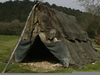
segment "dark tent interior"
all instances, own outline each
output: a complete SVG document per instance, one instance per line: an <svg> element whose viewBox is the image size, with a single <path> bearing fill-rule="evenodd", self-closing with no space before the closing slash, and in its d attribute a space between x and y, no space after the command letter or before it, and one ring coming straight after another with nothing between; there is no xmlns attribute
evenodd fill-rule
<svg viewBox="0 0 100 75"><path fill-rule="evenodd" d="M42 41L41 42L39 35L35 40L33 44L32 44L28 53L25 57L22 62L26 62L24 63L28 62L26 63L31 62L38 62L47 61L53 63L59 63L60 62L49 50L49 48L48 50Z"/></svg>

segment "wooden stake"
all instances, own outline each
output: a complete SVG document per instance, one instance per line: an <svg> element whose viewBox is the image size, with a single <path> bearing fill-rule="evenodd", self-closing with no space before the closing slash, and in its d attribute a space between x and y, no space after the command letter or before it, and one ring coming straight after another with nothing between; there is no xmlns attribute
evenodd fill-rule
<svg viewBox="0 0 100 75"><path fill-rule="evenodd" d="M39 3L38 1L38 3L34 5L28 17L24 28L19 40L18 41L14 49L8 62L2 73L6 73L5 72L9 64L10 63L15 52L23 36L28 23L30 17L32 13L32 12Z"/></svg>

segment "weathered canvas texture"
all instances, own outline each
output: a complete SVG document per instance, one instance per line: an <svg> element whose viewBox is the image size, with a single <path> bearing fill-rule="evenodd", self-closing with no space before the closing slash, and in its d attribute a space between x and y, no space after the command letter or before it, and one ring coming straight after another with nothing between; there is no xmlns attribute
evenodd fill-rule
<svg viewBox="0 0 100 75"><path fill-rule="evenodd" d="M65 68L68 64L72 65L76 65L80 68L82 68L84 64L85 65L92 62L100 60L100 56L97 52L95 48L89 38L87 34L78 24L74 16L68 15L66 14L53 9L49 8L48 7L41 4L39 4L36 9L35 9L31 15L29 21L28 19L28 24L23 37L15 53L15 56L16 62L20 62L25 58L32 47L35 47L35 41L36 39L40 39L40 40L44 45L56 58L61 61L64 67L65 65Z"/></svg>

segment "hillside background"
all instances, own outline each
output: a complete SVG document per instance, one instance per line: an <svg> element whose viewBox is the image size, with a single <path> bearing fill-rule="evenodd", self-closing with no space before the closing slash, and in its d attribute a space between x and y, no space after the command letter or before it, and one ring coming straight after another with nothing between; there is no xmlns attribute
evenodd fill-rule
<svg viewBox="0 0 100 75"><path fill-rule="evenodd" d="M17 0L13 2L11 0L3 3L0 3L0 34L3 35L18 35L18 37L21 33L25 24L27 18L34 4L34 2L27 0L25 0L21 1ZM75 16L79 25L87 32L90 38L94 38L95 36L95 30L99 31L98 32L99 35L100 33L100 21L99 23L100 17L92 14L90 14L86 12L82 12L82 11L69 8L55 5L55 4L50 5L47 1L46 3L43 3L43 4L48 6L49 7L57 10L67 14L70 15Z"/></svg>

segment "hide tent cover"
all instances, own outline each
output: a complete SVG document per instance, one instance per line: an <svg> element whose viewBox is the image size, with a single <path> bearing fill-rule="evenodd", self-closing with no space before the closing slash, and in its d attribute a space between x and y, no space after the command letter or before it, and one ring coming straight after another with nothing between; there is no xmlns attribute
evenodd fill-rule
<svg viewBox="0 0 100 75"><path fill-rule="evenodd" d="M33 13L29 16L29 20L27 20L27 26L25 30L24 34L15 52L15 60L16 62L20 62L24 60L24 58L25 58L32 47L34 47L35 40L38 38L40 38L40 40L49 51L62 63L64 67L70 67L70 63L71 64L78 66L78 68L82 68L85 65L89 63L95 62L100 60L100 56L97 52L89 38L87 34L78 24L74 16L68 15L64 13L58 11L50 8L39 3L39 4L35 9L35 10L30 11ZM37 54L38 56L38 53Z"/></svg>
<svg viewBox="0 0 100 75"><path fill-rule="evenodd" d="M68 66L69 61L68 57L68 53L66 52L68 52L66 47L64 43L62 41L50 43L46 43L42 41L43 43L46 47L52 54L56 56L56 58L57 58L62 62L65 67L66 67L67 64ZM36 39L39 38L39 35L36 36L30 40L29 41L25 40L27 41L23 40L22 39L15 53L15 55L16 59L15 57L16 62L21 62L27 54L31 48L31 47L35 45L32 44L34 44ZM41 41L41 40L40 39L40 41ZM38 53L37 54L38 56ZM41 53L41 55L42 55L42 54Z"/></svg>

